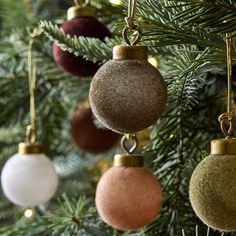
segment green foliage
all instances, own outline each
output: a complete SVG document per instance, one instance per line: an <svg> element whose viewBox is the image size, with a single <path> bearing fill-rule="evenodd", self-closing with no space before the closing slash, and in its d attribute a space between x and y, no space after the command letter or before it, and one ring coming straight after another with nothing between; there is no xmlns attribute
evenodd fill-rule
<svg viewBox="0 0 236 236"><path fill-rule="evenodd" d="M124 1L123 6L113 6L106 0L91 0L91 4L97 9L99 18L114 32L114 38L107 38L103 41L93 38L67 36L54 22L62 22L65 18L65 13L59 10L59 1L1 0L0 5L0 13L2 22L0 46L0 167L16 150L17 143L25 139L25 128L29 121L29 99L27 73L27 47L30 34L35 26L41 28L47 37L39 37L35 42L33 50L34 62L37 68L37 96L36 100L39 132L39 140L46 145L48 157L52 158L61 179L61 184L57 195L61 201L52 200L49 206L40 206L34 219L22 217L24 209L10 205L1 192L0 211L1 236L48 236L55 235L128 236L154 235L163 236L182 236L205 235L206 228L197 218L192 209L188 197L188 185L191 174L196 165L208 154L209 141L220 136L220 131L216 116L225 111L226 77L225 73L226 63L225 32L235 32L236 1L162 0L141 0L137 2L137 18L142 28L142 44L148 46L150 54L158 58L159 66L168 86L168 104L161 120L151 128L151 142L142 150L151 168L163 186L164 200L161 214L152 224L136 232L127 232L115 231L102 223L95 210L93 201L96 184L101 172L96 177L92 170L99 160L104 158L104 155L93 156L77 150L74 146L69 133L70 119L75 109L87 101L90 79L85 80L70 76L62 72L56 67L51 54L51 44L48 39L55 42L64 50L93 61L103 63L112 58L112 47L123 42L120 33L124 25L122 12L127 10L127 1ZM220 232L210 231L208 236L220 236ZM106 154L110 160L116 150ZM236 56L234 52L233 59L235 64ZM199 225L198 231L194 228Z"/></svg>
<svg viewBox="0 0 236 236"><path fill-rule="evenodd" d="M205 0L201 1L193 0L185 0L180 3L175 5L174 7L183 6L184 8L182 12L177 14L172 20L177 20L182 19L180 20L184 22L180 25L191 25L195 28L209 28L211 32L220 33L222 34L230 32L234 32L236 29L235 23L236 11L236 1L232 0L223 1L221 0Z"/></svg>
<svg viewBox="0 0 236 236"><path fill-rule="evenodd" d="M59 27L52 24L51 22L41 21L40 26L46 35L50 40L55 41L62 50L70 52L75 54L75 56L81 56L88 60L90 60L94 62L104 62L112 58L112 47L117 44L119 44L119 38L112 39L108 38L107 38L103 41L95 38L77 37L76 36L72 37L69 36L64 34L63 30L59 29Z"/></svg>
<svg viewBox="0 0 236 236"><path fill-rule="evenodd" d="M199 236L199 233L198 226L196 226L196 232L195 230L196 234L194 235ZM206 236L210 236L210 228L208 227L207 231ZM182 231L182 235L185 236L188 236L186 235L185 234L184 230L182 230ZM220 235L220 236L224 236L224 233L223 233L221 234Z"/></svg>
<svg viewBox="0 0 236 236"><path fill-rule="evenodd" d="M1 227L0 232L1 236L13 236L17 235L26 236L35 236L40 235L47 236L51 235L76 236L98 236L96 235L105 236L110 236L113 231L111 228L107 227L99 220L97 216L95 207L84 197L79 197L78 200L72 197L69 198L65 193L59 200L60 208L52 213L47 213L42 217L40 217L41 212L39 208L35 209L35 215L31 218L28 219L24 217L18 220L18 223L14 227L10 226Z"/></svg>
<svg viewBox="0 0 236 236"><path fill-rule="evenodd" d="M188 47L184 46L179 48L172 48L172 58L168 61L170 61L171 65L167 65L166 68L168 72L166 79L169 83L169 87L170 101L172 103L174 102L176 106L185 110L186 109L194 107L198 101L198 96L199 88L201 88L205 82L204 78L206 73L204 69L204 64L199 60L203 57L209 53L209 50L207 49L203 51L199 51L196 47Z"/></svg>
<svg viewBox="0 0 236 236"><path fill-rule="evenodd" d="M77 200L74 198L68 198L64 193L61 203L61 208L53 213L47 215L46 217L49 223L49 227L52 231L52 235L76 236L80 236L85 235L89 236L102 235L106 236L111 235L112 231L110 228L104 229L104 225L102 225L102 222L98 221L95 208L88 204L85 197L82 197Z"/></svg>

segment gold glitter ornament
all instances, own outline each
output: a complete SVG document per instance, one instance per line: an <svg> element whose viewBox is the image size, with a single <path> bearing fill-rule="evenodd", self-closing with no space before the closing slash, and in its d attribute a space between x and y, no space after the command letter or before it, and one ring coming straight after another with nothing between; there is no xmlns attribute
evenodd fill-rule
<svg viewBox="0 0 236 236"><path fill-rule="evenodd" d="M134 133L142 130L150 126L156 122L163 112L165 108L167 100L167 91L165 83L159 71L147 61L147 47L135 45L141 40L141 30L134 16L136 0L129 0L128 9L128 16L124 18L127 24L123 30L123 38L128 45L118 45L113 48L113 59L104 64L96 73L91 83L89 95L90 104L94 114L100 122L110 129L119 133ZM129 36L131 32L131 40Z"/></svg>
<svg viewBox="0 0 236 236"><path fill-rule="evenodd" d="M159 71L147 61L147 48L143 46L128 46L120 45L113 48L113 59L104 64L95 75L91 83L89 97L91 107L93 112L100 122L113 131L121 133L134 133L142 130L150 126L156 122L163 112L165 108L167 100L167 92L165 83Z"/></svg>

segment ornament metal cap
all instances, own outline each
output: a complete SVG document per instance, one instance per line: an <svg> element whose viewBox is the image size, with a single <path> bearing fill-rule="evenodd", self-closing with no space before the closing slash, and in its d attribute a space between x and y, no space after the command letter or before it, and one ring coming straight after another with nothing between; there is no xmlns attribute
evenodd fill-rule
<svg viewBox="0 0 236 236"><path fill-rule="evenodd" d="M19 143L18 148L18 153L23 154L40 154L44 153L44 148L42 144L38 143L22 142L23 143Z"/></svg>
<svg viewBox="0 0 236 236"><path fill-rule="evenodd" d="M118 167L143 167L144 165L143 157L142 155L128 154L116 154L114 158L114 161L113 166Z"/></svg>
<svg viewBox="0 0 236 236"><path fill-rule="evenodd" d="M96 13L95 9L87 6L83 6L78 5L71 7L70 7L67 12L67 20L70 20L77 17L81 17L85 16L90 17L96 17Z"/></svg>
<svg viewBox="0 0 236 236"><path fill-rule="evenodd" d="M147 60L147 54L148 50L146 46L128 45L117 45L113 47L113 59L118 59L135 60Z"/></svg>
<svg viewBox="0 0 236 236"><path fill-rule="evenodd" d="M215 154L232 155L236 155L236 138L230 138L228 139L221 139L213 140L211 143L211 154Z"/></svg>

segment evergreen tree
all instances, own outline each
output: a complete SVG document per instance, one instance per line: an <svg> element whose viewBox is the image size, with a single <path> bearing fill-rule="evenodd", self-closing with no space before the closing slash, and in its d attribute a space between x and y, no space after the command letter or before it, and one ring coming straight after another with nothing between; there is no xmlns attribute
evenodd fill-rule
<svg viewBox="0 0 236 236"><path fill-rule="evenodd" d="M36 1L24 0L17 1L1 0L0 7L1 36L0 41L0 165L1 169L7 159L17 151L17 144L25 139L25 128L29 122L29 99L27 73L27 48L31 32L36 28L41 28L42 35L35 41L33 53L37 71L37 96L36 100L39 131L39 140L46 146L47 154L54 162L60 177L60 185L57 195L49 204L35 208L33 218L24 217L25 209L13 205L6 199L1 190L0 209L0 236L18 236L84 235L98 236L115 235L182 236L184 231L186 236L192 236L196 234L195 228L197 224L199 235L206 235L207 228L196 216L189 202L188 187L191 174L198 163L208 154L210 140L221 137L221 133L217 118L221 113L225 112L227 87L225 33L235 33L236 0L222 0L137 0L137 17L142 29L142 37L141 44L148 46L150 56L157 59L158 65L168 86L168 104L162 118L151 129L151 140L142 150L148 166L157 176L161 182L164 194L164 202L160 216L150 225L136 232L123 232L114 230L101 221L94 206L94 196L96 184L102 173L101 162L103 166L111 162L116 149L102 155L93 155L77 150L71 139L69 131L70 119L74 110L87 101L90 81L76 78L60 71L55 64L52 57L50 40L56 42L62 49L95 62L105 62L111 58L113 45L122 43L121 30L125 24L123 19L127 11L127 1L120 5L113 5L106 0L91 0L91 4L97 11L99 20L106 24L115 37L102 40L83 37L68 37L56 26L65 21L66 10L74 1L40 0ZM213 236L222 235L218 232L210 230L209 235ZM232 62L236 63L236 54L234 53ZM232 90L236 90L234 80ZM223 235L236 235L231 232Z"/></svg>

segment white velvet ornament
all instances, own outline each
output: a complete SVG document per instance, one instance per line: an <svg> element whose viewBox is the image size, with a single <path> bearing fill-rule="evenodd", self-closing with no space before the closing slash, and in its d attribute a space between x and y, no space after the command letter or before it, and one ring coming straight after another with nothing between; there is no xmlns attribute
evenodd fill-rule
<svg viewBox="0 0 236 236"><path fill-rule="evenodd" d="M17 153L10 158L6 163L2 170L1 177L1 182L3 191L9 200L17 205L24 206L32 207L46 202L53 197L57 189L59 181L58 176L51 161L43 154L25 154Z"/></svg>

